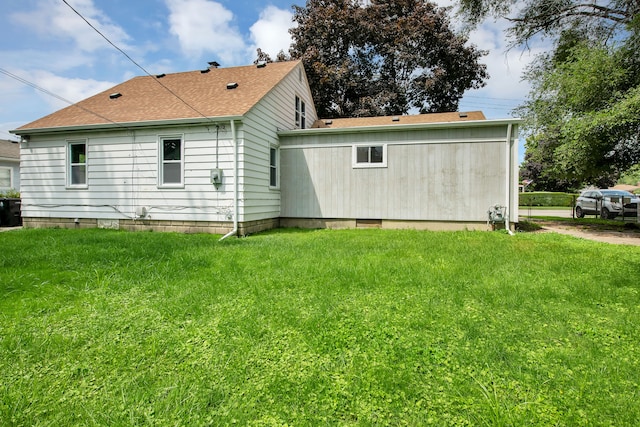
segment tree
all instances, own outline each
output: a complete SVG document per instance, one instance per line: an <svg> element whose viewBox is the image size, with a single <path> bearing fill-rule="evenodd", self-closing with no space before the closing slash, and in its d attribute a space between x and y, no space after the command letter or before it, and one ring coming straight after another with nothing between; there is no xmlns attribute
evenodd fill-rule
<svg viewBox="0 0 640 427"><path fill-rule="evenodd" d="M592 40L573 40L571 47L563 48L561 42L554 55L542 56L525 76L532 84L529 99L519 110L526 119L528 129L537 135L539 140L554 140L553 144L546 145L549 169L547 173L558 178L577 179L590 184L613 181L623 171L640 161L640 145L638 139L640 132L640 74L635 70L638 66L637 51L629 46L635 42L631 37L624 44L608 47Z"/></svg>
<svg viewBox="0 0 640 427"><path fill-rule="evenodd" d="M523 171L533 172L542 167L540 174L551 180L599 185L614 182L619 174L640 161L640 59L638 54L640 47L640 3L636 0L585 1L569 0L529 0L512 14L516 2L511 0L461 0L462 13L472 25L488 15L503 15L512 23L509 32L513 46L524 44L539 36L551 38L555 44L551 52L539 56L523 77L533 85L528 100L517 110L526 119L525 128L536 137L528 142L527 149L534 152L525 159Z"/></svg>
<svg viewBox="0 0 640 427"><path fill-rule="evenodd" d="M640 3L636 0L609 0L605 1L589 0L528 0L524 1L512 0L460 0L460 14L471 26L475 26L488 17L502 17L512 22L508 34L514 46L525 44L536 36L551 37L556 38L565 31L569 29L585 31L595 38L609 38L617 33L625 30L627 25L631 24L640 10Z"/></svg>
<svg viewBox="0 0 640 427"><path fill-rule="evenodd" d="M298 25L290 31L293 37L291 56L304 62L318 113L324 117L347 117L407 114L412 108L424 112L455 111L465 90L482 87L487 78L486 67L478 62L485 53L468 44L466 38L451 31L447 10L425 0L372 0L365 5L358 0L308 0L305 7L294 6L294 20Z"/></svg>

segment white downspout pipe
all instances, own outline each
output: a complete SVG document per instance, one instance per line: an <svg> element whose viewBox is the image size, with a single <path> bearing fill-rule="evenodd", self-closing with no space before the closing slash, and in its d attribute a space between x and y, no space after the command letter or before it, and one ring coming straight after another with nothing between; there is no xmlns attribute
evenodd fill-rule
<svg viewBox="0 0 640 427"><path fill-rule="evenodd" d="M513 124L509 123L507 128L506 149L506 160L505 164L506 168L506 179L505 202L505 227L509 234L513 236L514 234L510 228L510 220L509 222L511 205L510 201L511 193L511 162L511 147L512 129L512 125Z"/></svg>
<svg viewBox="0 0 640 427"><path fill-rule="evenodd" d="M234 205L233 212L233 229L228 233L219 239L219 242L233 235L237 235L238 231L238 214L239 210L238 205L238 184L238 151L236 135L235 124L234 120L231 118L230 123L232 136L233 154L234 185L233 192L233 200Z"/></svg>

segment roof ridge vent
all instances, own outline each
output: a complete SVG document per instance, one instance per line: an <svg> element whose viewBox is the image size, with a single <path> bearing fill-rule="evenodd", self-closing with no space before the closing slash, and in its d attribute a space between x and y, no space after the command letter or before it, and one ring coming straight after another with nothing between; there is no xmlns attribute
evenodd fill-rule
<svg viewBox="0 0 640 427"><path fill-rule="evenodd" d="M157 75L156 74L156 78L160 79L161 78L165 77L166 75L165 73L162 73Z"/></svg>
<svg viewBox="0 0 640 427"><path fill-rule="evenodd" d="M230 82L229 84L228 82L226 88L230 90L232 89L236 89L239 86L237 82Z"/></svg>
<svg viewBox="0 0 640 427"><path fill-rule="evenodd" d="M111 93L109 96L110 99L116 99L122 96L122 94L118 92L114 92L116 93Z"/></svg>
<svg viewBox="0 0 640 427"><path fill-rule="evenodd" d="M256 67L259 68L263 68L267 66L267 61L260 61L256 63Z"/></svg>
<svg viewBox="0 0 640 427"><path fill-rule="evenodd" d="M203 74L209 73L211 71L208 67L207 69L204 69L200 71Z"/></svg>

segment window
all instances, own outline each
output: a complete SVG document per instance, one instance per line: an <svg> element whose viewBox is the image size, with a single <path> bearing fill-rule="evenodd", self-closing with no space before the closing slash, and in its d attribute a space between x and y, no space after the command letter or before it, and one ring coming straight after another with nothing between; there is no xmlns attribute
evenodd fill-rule
<svg viewBox="0 0 640 427"><path fill-rule="evenodd" d="M159 181L159 186L164 187L183 187L183 146L181 137L161 137L159 146L160 150Z"/></svg>
<svg viewBox="0 0 640 427"><path fill-rule="evenodd" d="M387 167L387 145L371 145L369 146L353 146L353 167L359 168L374 167Z"/></svg>
<svg viewBox="0 0 640 427"><path fill-rule="evenodd" d="M9 189L13 188L12 181L12 169L7 167L0 167L0 189Z"/></svg>
<svg viewBox="0 0 640 427"><path fill-rule="evenodd" d="M270 147L270 174L269 183L270 187L278 187L278 172L277 168L278 164L278 150L274 147Z"/></svg>
<svg viewBox="0 0 640 427"><path fill-rule="evenodd" d="M67 158L68 162L67 167L67 182L69 187L87 188L87 145L85 141L73 141L68 143L68 154Z"/></svg>
<svg viewBox="0 0 640 427"><path fill-rule="evenodd" d="M305 129L306 125L306 107L305 102L301 100L297 95L295 98L295 127L301 129Z"/></svg>

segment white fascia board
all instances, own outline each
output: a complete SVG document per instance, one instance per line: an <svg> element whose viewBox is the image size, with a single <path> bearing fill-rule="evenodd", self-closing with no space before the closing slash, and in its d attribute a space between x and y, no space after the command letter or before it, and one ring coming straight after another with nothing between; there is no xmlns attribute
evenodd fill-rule
<svg viewBox="0 0 640 427"><path fill-rule="evenodd" d="M289 130L277 132L279 136L317 135L331 133L349 133L372 132L406 131L445 128L455 128L478 127L515 124L516 125L520 124L524 121L519 118L512 118L508 119L496 119L484 120L462 121L440 122L412 124L394 124L367 126L362 126L339 128L314 128Z"/></svg>
<svg viewBox="0 0 640 427"><path fill-rule="evenodd" d="M8 131L11 133L19 136L41 134L80 131L84 131L125 130L136 128L142 128L171 126L192 125L217 124L222 122L227 123L232 120L235 121L242 121L245 116L218 116L206 118L193 118L135 122L108 123L57 127L26 129L22 130L18 129Z"/></svg>

